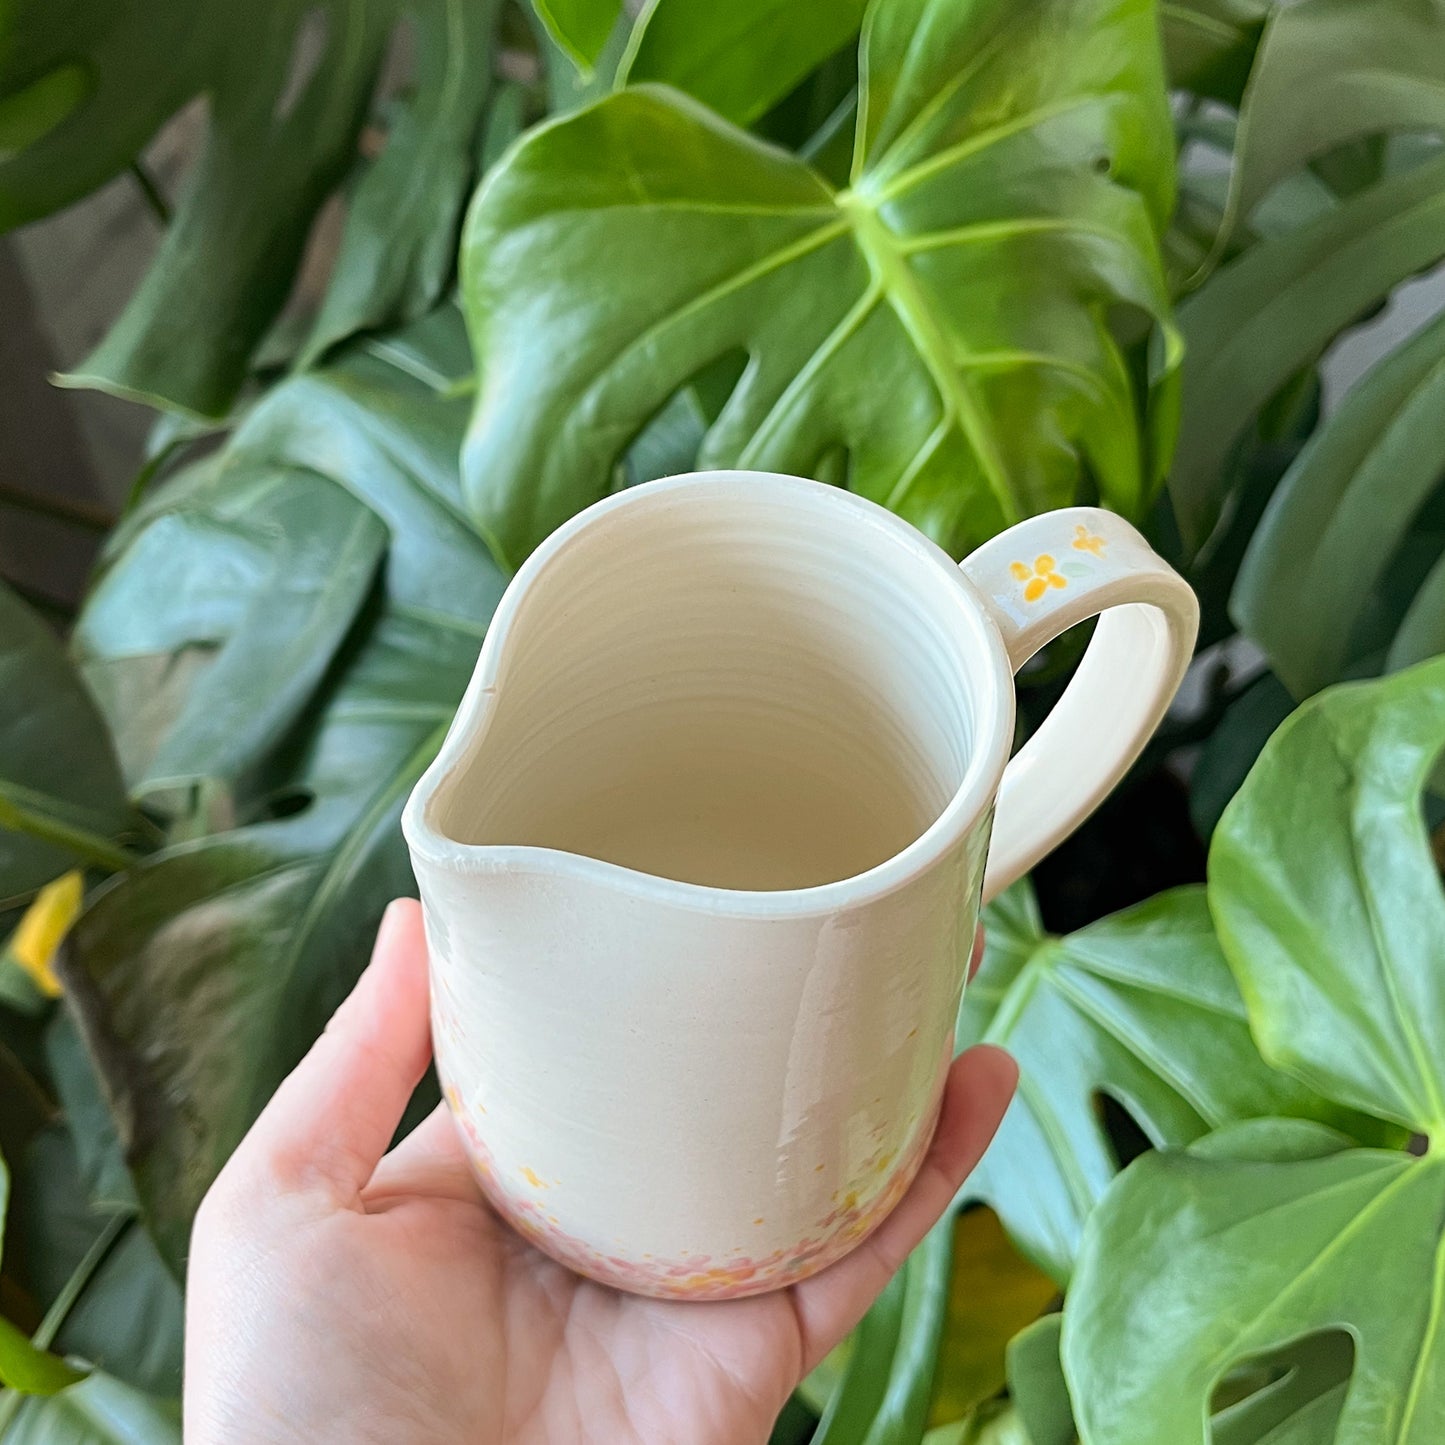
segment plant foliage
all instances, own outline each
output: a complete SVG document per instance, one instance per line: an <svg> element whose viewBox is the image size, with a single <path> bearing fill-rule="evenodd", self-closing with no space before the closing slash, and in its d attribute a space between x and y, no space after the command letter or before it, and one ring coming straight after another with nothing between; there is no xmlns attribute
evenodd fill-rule
<svg viewBox="0 0 1445 1445"><path fill-rule="evenodd" d="M510 570L557 524L616 488L704 464L807 473L882 501L959 554L1021 517L1082 498L1131 515L1196 583L1205 621L1190 699L1088 829L988 911L988 952L958 1016L958 1046L990 1039L1018 1056L1022 1086L993 1148L943 1222L780 1420L775 1444L958 1445L1372 1445L1445 1439L1440 1350L1445 927L1437 763L1445 722L1445 322L1415 317L1342 396L1334 347L1445 258L1445 8L1436 0L751 0L477 0L257 0L256 5L0 2L0 230L53 214L131 171L154 197L148 148L162 125L193 126L201 142L148 269L93 352L63 377L161 410L155 446L71 624L57 629L0 587L0 1443L177 1442L183 1264L193 1211L232 1147L356 978L387 899L414 887L396 822L403 799L440 744ZM1046 715L1080 650L1065 642L1020 678L1020 734Z"/></svg>

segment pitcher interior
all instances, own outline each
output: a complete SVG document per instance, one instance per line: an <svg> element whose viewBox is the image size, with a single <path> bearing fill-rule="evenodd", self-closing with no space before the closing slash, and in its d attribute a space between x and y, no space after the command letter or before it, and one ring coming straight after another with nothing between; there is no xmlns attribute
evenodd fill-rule
<svg viewBox="0 0 1445 1445"><path fill-rule="evenodd" d="M441 783L429 813L433 827L463 844L535 846L589 856L665 878L738 890L801 889L853 877L889 860L928 829L960 786L974 735L977 648L961 614L967 598L939 556L851 503L819 505L807 491L719 485L678 490L602 514L566 542L529 582L506 637L493 700L460 762Z"/></svg>

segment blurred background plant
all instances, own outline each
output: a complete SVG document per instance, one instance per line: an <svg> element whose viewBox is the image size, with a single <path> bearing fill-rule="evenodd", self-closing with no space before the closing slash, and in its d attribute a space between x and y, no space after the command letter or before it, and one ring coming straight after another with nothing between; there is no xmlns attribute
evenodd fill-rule
<svg viewBox="0 0 1445 1445"><path fill-rule="evenodd" d="M701 464L795 471L856 489L898 510L958 555L1023 515L1081 499L1129 514L1192 576L1205 608L1199 660L1172 719L1101 814L990 912L988 955L960 1016L959 1042L1001 1041L1021 1060L1021 1090L996 1144L948 1217L778 1422L778 1443L1433 1442L1445 1437L1445 1181L1432 1143L1445 1126L1445 911L1434 765L1445 730L1445 366L1438 265L1445 256L1445 7L1437 0L872 0L653 0L639 11L611 0L266 0L250 7L15 0L0 13L0 229L143 200L158 240L94 346L62 357L61 383L148 407L83 413L88 436L150 428L115 517L81 486L85 446L35 459L55 394L37 388L25 295L7 310L0 558L18 586L0 593L0 1442L177 1440L181 1287L190 1217L224 1157L356 977L385 900L413 886L396 825L401 802L439 744L508 573L555 524L612 489ZM1046 714L1081 651L1070 637L1024 674L1020 731ZM77 609L45 558L65 544L72 579L102 536Z"/></svg>

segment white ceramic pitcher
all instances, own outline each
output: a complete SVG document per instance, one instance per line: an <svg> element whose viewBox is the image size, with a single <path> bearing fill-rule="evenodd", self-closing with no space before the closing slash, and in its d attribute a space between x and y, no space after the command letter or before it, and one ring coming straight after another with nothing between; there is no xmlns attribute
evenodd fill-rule
<svg viewBox="0 0 1445 1445"><path fill-rule="evenodd" d="M1135 757L1167 708L1189 660L1198 620L1194 594L1126 522L1081 507L1035 517L998 536L959 566L903 520L851 493L794 477L712 471L622 491L574 518L532 554L504 594L449 737L404 810L431 950L434 1045L444 1089L490 1200L523 1233L564 1263L605 1283L649 1294L722 1299L779 1287L819 1270L857 1243L897 1201L915 1173L933 1127L980 902L1023 873L1094 808ZM1014 673L1044 642L1103 612L1079 672L1049 719L1014 759Z"/></svg>

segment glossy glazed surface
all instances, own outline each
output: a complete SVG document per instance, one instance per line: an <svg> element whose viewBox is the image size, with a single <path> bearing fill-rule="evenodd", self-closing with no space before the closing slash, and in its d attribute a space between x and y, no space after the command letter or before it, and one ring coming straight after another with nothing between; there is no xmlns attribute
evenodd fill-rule
<svg viewBox="0 0 1445 1445"><path fill-rule="evenodd" d="M930 1134L979 907L992 814L1012 737L1012 666L1100 596L1156 629L1115 628L1091 683L1065 697L1090 728L1054 745L1013 791L1028 828L989 882L1077 821L1147 737L1187 655L1187 591L1122 522L1086 511L1035 519L984 549L979 587L907 524L853 495L792 478L722 472L668 480L622 493L575 519L528 560L504 599L449 739L405 810L431 946L435 1046L446 1093L490 1198L519 1229L572 1267L627 1289L697 1298L725 1297L780 1286L824 1266L872 1229L905 1189ZM1091 543L1071 577L1032 541L1083 519ZM1016 574L996 546L1033 548L1027 577ZM1053 806L1038 782L1060 765L1063 793ZM1133 719L1110 737L1109 710Z"/></svg>

